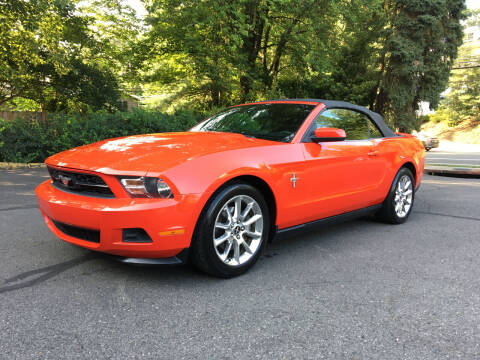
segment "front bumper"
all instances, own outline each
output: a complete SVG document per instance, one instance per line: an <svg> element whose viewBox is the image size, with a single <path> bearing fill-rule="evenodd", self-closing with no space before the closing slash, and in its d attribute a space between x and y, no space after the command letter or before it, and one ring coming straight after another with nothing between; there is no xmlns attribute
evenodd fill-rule
<svg viewBox="0 0 480 360"><path fill-rule="evenodd" d="M46 223L49 228L56 236L65 241L88 249L125 257L144 258L163 258L176 256L184 249L189 247L199 210L198 206L199 194L179 195L172 199L109 198L102 198L90 197L69 193L58 189L52 186L51 180L47 180L38 186L35 190L39 207ZM67 224L72 226L99 232L99 242L84 240L67 234L59 229L54 222ZM148 234L152 241L143 243L124 242L122 238L123 229L141 228Z"/></svg>

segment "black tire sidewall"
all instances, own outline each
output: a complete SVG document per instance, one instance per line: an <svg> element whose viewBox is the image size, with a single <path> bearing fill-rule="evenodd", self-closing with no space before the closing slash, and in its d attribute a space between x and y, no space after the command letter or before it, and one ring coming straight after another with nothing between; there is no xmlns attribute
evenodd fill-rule
<svg viewBox="0 0 480 360"><path fill-rule="evenodd" d="M265 200L259 191L255 188L247 184L238 183L227 186L212 197L212 201L206 206L206 211L202 212L196 236L196 250L202 253L203 261L207 262L207 272L223 277L230 277L239 275L243 273L253 266L260 256L267 242L270 225L268 206ZM252 197L259 205L261 209L264 223L263 226L263 233L260 246L254 256L245 263L239 266L230 266L223 263L218 257L215 250L213 242L213 234L215 221L218 214L227 201L238 195L246 195Z"/></svg>

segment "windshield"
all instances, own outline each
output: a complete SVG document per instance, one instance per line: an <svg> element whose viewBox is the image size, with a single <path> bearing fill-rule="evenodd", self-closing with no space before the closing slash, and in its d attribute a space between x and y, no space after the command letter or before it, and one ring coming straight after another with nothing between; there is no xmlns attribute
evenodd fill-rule
<svg viewBox="0 0 480 360"><path fill-rule="evenodd" d="M194 127L191 131L202 131L224 132L237 133L251 137L282 142L290 142L305 119L313 109L315 105L310 105L290 103L270 103L266 104L261 104L247 105L229 108L213 116Z"/></svg>

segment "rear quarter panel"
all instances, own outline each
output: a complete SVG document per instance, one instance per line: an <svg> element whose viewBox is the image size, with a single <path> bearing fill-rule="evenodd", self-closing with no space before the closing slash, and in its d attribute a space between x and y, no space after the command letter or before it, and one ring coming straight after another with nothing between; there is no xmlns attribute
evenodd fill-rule
<svg viewBox="0 0 480 360"><path fill-rule="evenodd" d="M387 195L394 178L400 168L409 162L415 167L415 188L418 188L422 178L425 160L425 150L421 142L416 138L408 134L397 134L400 136L379 139L375 139L376 146L386 166L385 176L380 194L384 199Z"/></svg>

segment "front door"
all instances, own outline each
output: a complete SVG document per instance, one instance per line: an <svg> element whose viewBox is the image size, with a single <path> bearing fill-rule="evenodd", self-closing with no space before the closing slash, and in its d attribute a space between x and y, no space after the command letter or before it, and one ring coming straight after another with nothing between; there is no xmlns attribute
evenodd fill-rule
<svg viewBox="0 0 480 360"><path fill-rule="evenodd" d="M371 130L372 122L365 114L348 109L328 109L319 114L314 121L314 128L323 127L333 127L345 130L347 136L345 141L315 143L311 142L302 143L305 160L303 172L304 180L302 192L307 193L309 198L306 214L310 220L323 218L363 208L374 204L377 198L380 184L379 179L383 178L385 170L385 164L379 158L373 138L378 136Z"/></svg>

